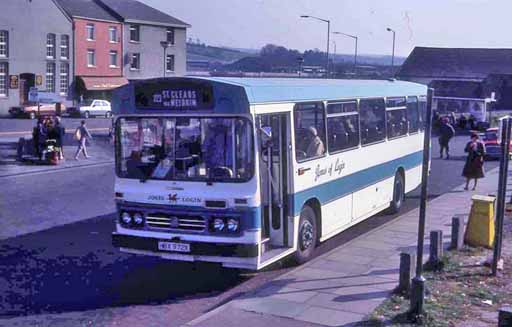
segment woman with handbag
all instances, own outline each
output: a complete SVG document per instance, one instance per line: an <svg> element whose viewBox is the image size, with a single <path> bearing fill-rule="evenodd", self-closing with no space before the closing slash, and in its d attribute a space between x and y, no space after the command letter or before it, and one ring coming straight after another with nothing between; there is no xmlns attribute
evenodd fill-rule
<svg viewBox="0 0 512 327"><path fill-rule="evenodd" d="M474 179L474 185L472 190L476 189L478 179L484 177L484 169L483 169L485 153L485 146L483 142L479 139L479 135L476 133L471 134L471 141L466 144L465 150L468 154L462 175L466 178L466 183L465 190L468 190L469 184L471 179Z"/></svg>

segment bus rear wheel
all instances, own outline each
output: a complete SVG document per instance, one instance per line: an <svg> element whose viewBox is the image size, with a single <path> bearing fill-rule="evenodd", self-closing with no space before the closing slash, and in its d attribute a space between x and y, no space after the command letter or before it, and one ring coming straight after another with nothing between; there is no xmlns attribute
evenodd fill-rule
<svg viewBox="0 0 512 327"><path fill-rule="evenodd" d="M403 204L405 197L405 185L403 176L401 173L397 172L395 176L394 183L393 194L393 198L390 204L390 206L386 212L389 214L395 214L399 212Z"/></svg>
<svg viewBox="0 0 512 327"><path fill-rule="evenodd" d="M299 265L308 261L312 258L317 242L317 232L316 215L314 209L307 205L303 207L300 215L298 233L298 242L297 251L295 252L294 259Z"/></svg>

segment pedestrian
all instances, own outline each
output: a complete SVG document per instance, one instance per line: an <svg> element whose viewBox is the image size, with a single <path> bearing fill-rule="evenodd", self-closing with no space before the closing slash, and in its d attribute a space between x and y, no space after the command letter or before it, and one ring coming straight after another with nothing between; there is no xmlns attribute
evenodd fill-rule
<svg viewBox="0 0 512 327"><path fill-rule="evenodd" d="M466 144L465 150L468 154L462 175L466 178L466 185L464 189L468 191L469 184L471 179L474 179L474 185L472 190L476 189L478 179L484 177L484 167L485 145L479 138L478 132L471 135L471 141Z"/></svg>
<svg viewBox="0 0 512 327"><path fill-rule="evenodd" d="M449 143L451 139L455 134L455 130L451 124L449 122L447 117L445 117L441 120L441 124L439 129L439 133L440 133L438 141L439 141L440 149L440 156L441 160L443 157L443 152L446 152L446 157L447 161L450 158L449 153Z"/></svg>
<svg viewBox="0 0 512 327"><path fill-rule="evenodd" d="M82 120L80 126L76 129L74 137L78 142L78 147L77 151L75 155L75 160L78 160L79 155L82 151L86 159L91 157L87 154L86 143L88 139L92 139L92 137L87 128L85 120Z"/></svg>
<svg viewBox="0 0 512 327"><path fill-rule="evenodd" d="M34 132L35 139L34 139L36 150L36 154L38 158L39 156L39 160L42 160L43 152L45 145L46 140L47 132L45 124L45 120L43 118L39 118L36 126Z"/></svg>
<svg viewBox="0 0 512 327"><path fill-rule="evenodd" d="M65 127L62 123L61 117L57 115L56 120L55 128L57 132L57 146L59 150L59 160L64 160L64 154L63 149L65 133Z"/></svg>

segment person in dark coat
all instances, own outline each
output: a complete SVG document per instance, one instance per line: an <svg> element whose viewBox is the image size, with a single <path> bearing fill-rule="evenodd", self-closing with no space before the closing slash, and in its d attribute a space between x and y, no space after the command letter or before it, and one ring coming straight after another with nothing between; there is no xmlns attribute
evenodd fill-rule
<svg viewBox="0 0 512 327"><path fill-rule="evenodd" d="M63 147L64 140L65 134L65 128L61 121L61 117L57 116L56 121L55 128L57 132L57 137L56 142L57 140L57 146L59 149L59 160L64 160Z"/></svg>
<svg viewBox="0 0 512 327"><path fill-rule="evenodd" d="M455 130L451 124L449 122L447 117L444 117L441 121L441 123L439 131L440 135L438 140L440 145L440 158L443 158L443 153L445 150L446 154L446 159L450 159L449 152L449 143L451 139L455 134Z"/></svg>
<svg viewBox="0 0 512 327"><path fill-rule="evenodd" d="M468 190L469 184L471 179L474 179L474 185L472 190L476 189L478 179L484 177L484 166L485 146L483 142L479 139L479 135L476 133L471 134L471 141L466 144L465 151L468 154L462 175L466 178L466 183L465 190Z"/></svg>
<svg viewBox="0 0 512 327"><path fill-rule="evenodd" d="M45 145L47 134L47 132L44 120L41 118L39 118L36 126L34 129L33 134L34 144L36 149L36 153L37 157L41 160L42 158L43 152Z"/></svg>

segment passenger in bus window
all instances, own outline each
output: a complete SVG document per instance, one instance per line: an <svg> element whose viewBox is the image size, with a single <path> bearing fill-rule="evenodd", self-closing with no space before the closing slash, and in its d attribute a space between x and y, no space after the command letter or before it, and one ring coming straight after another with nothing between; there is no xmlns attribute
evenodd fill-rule
<svg viewBox="0 0 512 327"><path fill-rule="evenodd" d="M309 136L309 144L306 151L307 158L312 158L316 157L321 156L325 153L325 147L323 142L318 135L318 132L316 128L312 126L308 128Z"/></svg>

